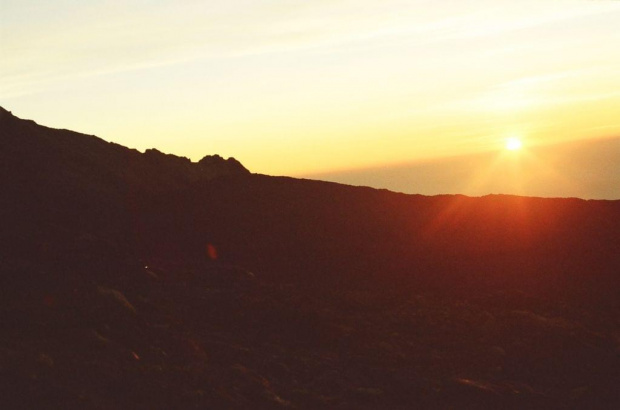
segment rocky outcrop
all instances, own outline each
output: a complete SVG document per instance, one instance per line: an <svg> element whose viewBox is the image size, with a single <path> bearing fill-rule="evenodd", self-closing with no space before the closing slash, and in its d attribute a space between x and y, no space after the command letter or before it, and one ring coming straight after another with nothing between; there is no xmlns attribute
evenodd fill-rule
<svg viewBox="0 0 620 410"><path fill-rule="evenodd" d="M248 174L249 172L240 162L233 158L225 159L218 155L207 155L200 160L197 164L201 169L201 173L206 176L227 175L239 175Z"/></svg>
<svg viewBox="0 0 620 410"><path fill-rule="evenodd" d="M224 159L217 155L207 156L197 163L193 163L187 158L163 153L156 149L148 149L142 154L135 150L116 144L107 142L97 137L66 130L54 129L41 126L32 121L19 119L10 112L0 107L0 148L0 157L5 164L16 164L2 169L2 177L11 177L12 170L22 172L24 169L18 169L16 161L29 171L37 174L40 178L37 182L72 186L74 184L88 185L90 189L111 189L123 187L133 190L161 191L174 190L199 181L211 180L217 177L246 175L250 172L234 158ZM86 177L90 178L86 181L78 181Z"/></svg>
<svg viewBox="0 0 620 410"><path fill-rule="evenodd" d="M155 149L149 149L142 153L96 137L67 130L44 127L32 121L19 119L6 109L0 108L0 185L2 189L0 208L4 228L0 234L0 241L6 245L4 252L11 250L30 257L46 252L40 250L52 247L64 247L78 237L90 235L115 244L132 253L140 246L136 240L145 229L145 222L140 221L146 208L159 214L161 204L176 200L178 195L184 195L220 179L243 178L251 174L233 157L226 160L218 156L207 156L197 164L186 158L163 153ZM63 251L55 254L71 255Z"/></svg>

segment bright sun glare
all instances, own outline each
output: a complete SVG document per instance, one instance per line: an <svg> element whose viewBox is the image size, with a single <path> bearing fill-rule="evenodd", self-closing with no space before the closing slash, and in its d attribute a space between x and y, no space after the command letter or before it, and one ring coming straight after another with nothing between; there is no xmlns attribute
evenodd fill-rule
<svg viewBox="0 0 620 410"><path fill-rule="evenodd" d="M507 150L509 150L513 151L518 150L522 148L522 142L520 139L516 138L512 137L514 138L507 138L505 146Z"/></svg>

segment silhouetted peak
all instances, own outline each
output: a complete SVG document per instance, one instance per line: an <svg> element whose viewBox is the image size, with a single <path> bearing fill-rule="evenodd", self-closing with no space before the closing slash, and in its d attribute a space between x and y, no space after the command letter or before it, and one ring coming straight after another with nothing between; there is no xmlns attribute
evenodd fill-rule
<svg viewBox="0 0 620 410"><path fill-rule="evenodd" d="M27 119L23 119L16 116L10 111L0 106L0 123L7 124L15 124L19 123L33 125L38 125L35 121Z"/></svg>
<svg viewBox="0 0 620 410"><path fill-rule="evenodd" d="M185 164L189 164L192 162L188 158L176 156L177 155L163 153L155 148L150 148L152 149L147 149L144 153L144 157L149 161L157 163L172 163Z"/></svg>
<svg viewBox="0 0 620 410"><path fill-rule="evenodd" d="M189 181L195 182L230 175L246 175L250 172L234 158L225 159L218 155L205 156L198 164L185 157L164 153L154 148L148 149L142 154L117 144L107 142L97 137L66 130L50 128L38 125L34 121L21 119L0 106L0 122L2 126L0 142L0 158L13 161L18 159L23 163L30 163L28 169L32 170L46 167L40 174L55 179L59 185L71 185L70 180L78 184L84 184L79 181L93 181L92 176L97 175L105 180L109 187L118 186L129 183L158 191L180 186ZM54 186L49 180L46 184L40 181L41 185ZM96 183L91 183L87 186L94 187Z"/></svg>
<svg viewBox="0 0 620 410"><path fill-rule="evenodd" d="M160 155L165 155L160 151L154 148L149 148L151 149L146 149L144 153L146 155L144 156L150 157L148 156L156 157Z"/></svg>
<svg viewBox="0 0 620 410"><path fill-rule="evenodd" d="M239 161L232 157L225 159L216 154L217 155L208 155L202 158L198 163L199 166L209 174L216 173L219 175L234 175L249 174L249 172Z"/></svg>
<svg viewBox="0 0 620 410"><path fill-rule="evenodd" d="M219 155L215 154L216 155L207 155L202 158L202 159L198 161L198 164L205 166L206 165L216 164L220 164L224 163L225 159Z"/></svg>
<svg viewBox="0 0 620 410"><path fill-rule="evenodd" d="M12 119L17 118L10 112L12 111L9 111L0 106L0 121L3 121L8 119Z"/></svg>

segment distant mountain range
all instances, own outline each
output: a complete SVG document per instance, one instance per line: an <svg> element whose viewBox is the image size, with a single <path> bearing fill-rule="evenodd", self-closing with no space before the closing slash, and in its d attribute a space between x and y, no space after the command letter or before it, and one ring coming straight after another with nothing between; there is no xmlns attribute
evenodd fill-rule
<svg viewBox="0 0 620 410"><path fill-rule="evenodd" d="M480 196L496 193L544 197L573 197L589 199L620 200L620 169L617 165L620 161L620 136L564 142L547 145L527 146L517 153L501 149L495 151L382 166L320 173L307 176L316 179L355 185L367 185L407 193L418 193L427 195L446 194L461 194Z"/></svg>
<svg viewBox="0 0 620 410"><path fill-rule="evenodd" d="M575 403L596 404L599 396L613 404L616 373L604 377L596 370L600 363L611 373L619 370L611 318L594 331L581 313L584 306L615 318L620 300L620 202L493 195L477 198L455 195L427 197L326 182L252 174L234 159L208 155L198 162L152 150L143 153L84 134L44 127L0 109L0 285L4 294L0 308L5 335L0 341L0 375L10 388L11 404L43 409L61 403L63 408L165 408L182 402L184 407L208 405L224 408L340 408L406 408L422 399L425 408L445 408L469 402L464 408L563 408ZM557 358L543 370L537 368L535 339L520 340L547 331L559 340L571 340L580 356ZM575 385L543 378L567 372L584 379ZM506 329L527 349L527 359L513 352ZM562 352L562 342L540 348L551 357ZM504 374L486 359L507 356ZM443 332L471 344L449 344ZM88 373L90 367L96 376L75 379L77 370ZM456 331L469 319L472 331ZM480 362L470 363L467 358L480 354Z"/></svg>

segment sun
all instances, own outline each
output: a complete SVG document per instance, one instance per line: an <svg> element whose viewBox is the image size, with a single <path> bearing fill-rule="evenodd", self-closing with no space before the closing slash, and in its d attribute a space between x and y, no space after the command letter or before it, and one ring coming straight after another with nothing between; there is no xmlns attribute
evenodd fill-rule
<svg viewBox="0 0 620 410"><path fill-rule="evenodd" d="M511 137L506 140L505 148L508 150L512 151L516 151L521 149L523 145L521 140L519 138Z"/></svg>

